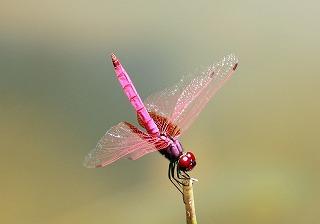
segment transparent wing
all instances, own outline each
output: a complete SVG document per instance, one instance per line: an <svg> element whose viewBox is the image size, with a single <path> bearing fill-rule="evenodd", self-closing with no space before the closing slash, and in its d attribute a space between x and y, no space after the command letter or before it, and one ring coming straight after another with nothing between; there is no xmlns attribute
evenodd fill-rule
<svg viewBox="0 0 320 224"><path fill-rule="evenodd" d="M174 109L176 105L180 95L181 95L183 86L184 86L184 79L181 79L179 83L174 86L165 89L159 92L157 92L149 96L144 102L144 103L146 107L149 112L154 112L164 117L166 117L170 119L174 111Z"/></svg>
<svg viewBox="0 0 320 224"><path fill-rule="evenodd" d="M233 75L238 63L238 59L232 54L225 57L219 62L209 67L203 72L181 79L177 85L154 94L147 98L145 102L148 111L154 111L160 115L168 117L172 123L176 124L181 129L181 133L185 132L196 118L208 102L222 85Z"/></svg>
<svg viewBox="0 0 320 224"><path fill-rule="evenodd" d="M122 122L115 126L114 126L109 130L106 133L100 140L96 146L86 157L83 165L89 168L102 167L107 165L123 157L127 157L132 159L136 159L147 153L152 152L158 150L153 142L157 141L150 136L142 132L137 129L132 128L129 123Z"/></svg>

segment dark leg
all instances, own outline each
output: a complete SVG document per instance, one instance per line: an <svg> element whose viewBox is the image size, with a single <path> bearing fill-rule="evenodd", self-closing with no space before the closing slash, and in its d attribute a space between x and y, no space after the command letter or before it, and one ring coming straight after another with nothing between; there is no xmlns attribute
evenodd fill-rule
<svg viewBox="0 0 320 224"><path fill-rule="evenodd" d="M177 175L179 179L189 179L190 177L188 174L187 175L185 171L181 171L181 170L177 169ZM182 174L181 172L182 172L184 173Z"/></svg>
<svg viewBox="0 0 320 224"><path fill-rule="evenodd" d="M179 180L183 180L190 179L190 176L185 172L187 171L181 171L176 163L177 168L176 169L176 173L177 177Z"/></svg>
<svg viewBox="0 0 320 224"><path fill-rule="evenodd" d="M182 172L187 176L188 179L190 179L190 178L189 174L185 171Z"/></svg>
<svg viewBox="0 0 320 224"><path fill-rule="evenodd" d="M185 182L183 181L185 180L190 178L188 174L186 175L189 177L187 177L182 174L181 175L181 171L178 167L176 163L174 163L172 167L172 175L176 182L179 183L180 188L182 186L187 186ZM185 200L185 198L183 193L180 189L180 191L182 194L183 202L186 203ZM174 176L174 172L176 171L177 177L178 178L177 180ZM181 179L182 181L180 181Z"/></svg>
<svg viewBox="0 0 320 224"><path fill-rule="evenodd" d="M168 173L168 177L169 179L176 188L183 194L183 193L180 188L179 182L175 179L174 174L175 165L174 165L175 163L174 162L170 162L169 164ZM171 179L173 178L177 183L176 183Z"/></svg>
<svg viewBox="0 0 320 224"><path fill-rule="evenodd" d="M176 165L176 163L174 163L172 169L172 176L175 181L181 185L185 186L185 184L180 180L184 180L186 178L181 178L180 176L180 172L178 171L180 171ZM176 175L175 177L175 173L176 171Z"/></svg>

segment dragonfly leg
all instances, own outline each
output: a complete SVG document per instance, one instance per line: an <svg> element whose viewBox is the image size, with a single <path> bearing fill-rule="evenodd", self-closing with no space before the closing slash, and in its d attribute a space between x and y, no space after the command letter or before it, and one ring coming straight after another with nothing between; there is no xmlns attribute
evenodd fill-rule
<svg viewBox="0 0 320 224"><path fill-rule="evenodd" d="M179 179L184 179L182 180L188 179L191 177L183 171L182 171L178 169L177 170L177 175ZM181 173L182 172L184 173Z"/></svg>
<svg viewBox="0 0 320 224"><path fill-rule="evenodd" d="M172 175L176 182L180 184L181 185L186 186L184 183L184 181L186 178L180 176L180 174L181 174L179 169L176 163L174 163L173 166L172 171ZM175 174L176 171L176 177L175 177L174 173Z"/></svg>
<svg viewBox="0 0 320 224"><path fill-rule="evenodd" d="M189 174L185 171L182 172L186 175L187 179L191 179L190 178Z"/></svg>
<svg viewBox="0 0 320 224"><path fill-rule="evenodd" d="M186 182L184 181L190 179L190 176L184 171L182 171L184 174L181 173L181 171L177 165L177 163L174 163L172 167L172 176L174 176L174 172L176 171L177 177L179 179L173 178L177 181L175 182L178 182L180 187L183 186L187 186ZM180 190L180 191L182 194L183 201L186 205L185 197L183 193L184 192ZM179 181L180 180L182 181Z"/></svg>
<svg viewBox="0 0 320 224"><path fill-rule="evenodd" d="M190 177L188 173L186 171L182 170L180 170L177 166L177 176L179 180L184 180L190 179ZM181 181L183 182L185 181Z"/></svg>
<svg viewBox="0 0 320 224"><path fill-rule="evenodd" d="M169 164L168 173L168 177L169 179L172 183L179 191L179 192L183 194L182 190L180 189L181 187L175 178L173 174L174 174L174 162L170 162ZM176 184L174 181L174 180L177 182Z"/></svg>

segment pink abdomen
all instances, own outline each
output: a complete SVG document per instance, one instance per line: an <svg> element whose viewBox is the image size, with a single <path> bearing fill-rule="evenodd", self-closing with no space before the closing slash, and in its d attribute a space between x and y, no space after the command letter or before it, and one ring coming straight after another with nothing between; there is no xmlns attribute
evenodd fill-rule
<svg viewBox="0 0 320 224"><path fill-rule="evenodd" d="M159 135L159 130L157 126L153 120L150 116L144 105L133 84L125 70L122 66L120 62L113 53L111 56L114 67L115 72L117 76L119 82L124 92L128 98L130 102L145 125L146 129L149 134L155 135Z"/></svg>

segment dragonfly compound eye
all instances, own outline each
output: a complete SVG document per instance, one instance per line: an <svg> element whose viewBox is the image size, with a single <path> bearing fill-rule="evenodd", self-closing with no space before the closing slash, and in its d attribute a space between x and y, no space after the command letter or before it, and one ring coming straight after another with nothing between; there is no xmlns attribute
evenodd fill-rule
<svg viewBox="0 0 320 224"><path fill-rule="evenodd" d="M181 156L178 161L178 168L183 171L190 171L195 167L196 163L196 159L193 153L191 152L186 152L185 154L181 155Z"/></svg>

